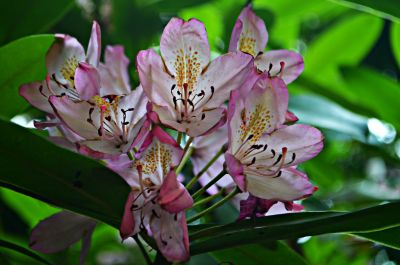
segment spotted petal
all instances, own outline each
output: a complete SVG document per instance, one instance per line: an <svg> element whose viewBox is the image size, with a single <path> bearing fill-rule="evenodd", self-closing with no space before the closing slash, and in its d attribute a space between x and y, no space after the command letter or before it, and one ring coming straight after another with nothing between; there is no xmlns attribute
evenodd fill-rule
<svg viewBox="0 0 400 265"><path fill-rule="evenodd" d="M301 55L295 52L287 50L272 50L274 51L269 51L258 56L255 60L255 64L258 70L264 72L266 71L270 73L271 76L279 76L288 84L295 80L303 71L304 67L303 59Z"/></svg>
<svg viewBox="0 0 400 265"><path fill-rule="evenodd" d="M236 22L232 33L229 47L229 51L234 51L239 50L250 54L254 57L265 49L268 39L268 33L265 25L262 19L255 15L250 4L244 8L240 14Z"/></svg>

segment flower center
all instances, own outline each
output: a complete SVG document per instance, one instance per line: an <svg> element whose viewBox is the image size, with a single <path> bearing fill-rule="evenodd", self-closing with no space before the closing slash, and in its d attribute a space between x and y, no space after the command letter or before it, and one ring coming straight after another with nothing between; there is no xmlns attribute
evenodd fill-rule
<svg viewBox="0 0 400 265"><path fill-rule="evenodd" d="M198 52L193 50L192 47L189 47L189 51L185 53L184 49L179 49L176 53L176 59L174 63L175 70L176 74L175 78L177 83L178 89L180 89L181 94L185 85L188 92L193 90L197 82L197 79L201 72L201 69L198 57Z"/></svg>
<svg viewBox="0 0 400 265"><path fill-rule="evenodd" d="M70 57L72 58L68 58L65 60L60 72L64 78L64 79L68 81L71 87L74 87L74 77L77 66L78 68L79 63L76 57L74 56Z"/></svg>
<svg viewBox="0 0 400 265"><path fill-rule="evenodd" d="M248 141L253 144L257 142L265 131L270 122L271 115L269 110L264 106L258 103L255 108L248 117L245 108L241 113L241 118L242 122L240 126L240 140L243 142L250 135L254 135Z"/></svg>
<svg viewBox="0 0 400 265"><path fill-rule="evenodd" d="M144 160L142 163L142 169L143 173L148 175L153 174L154 174L159 167L161 167L162 172L159 173L162 173L164 177L168 172L170 168L170 165L172 160L171 151L162 144L158 142L156 142L154 146L150 148L150 149L146 155L145 154Z"/></svg>
<svg viewBox="0 0 400 265"><path fill-rule="evenodd" d="M251 54L254 58L256 55L255 49L256 41L254 37L253 38L250 31L245 32L247 33L242 32L240 36L239 43L239 50L246 53Z"/></svg>

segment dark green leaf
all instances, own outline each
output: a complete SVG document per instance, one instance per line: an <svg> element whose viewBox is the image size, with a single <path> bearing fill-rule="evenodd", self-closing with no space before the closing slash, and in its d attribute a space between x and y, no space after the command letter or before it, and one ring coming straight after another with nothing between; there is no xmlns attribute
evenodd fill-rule
<svg viewBox="0 0 400 265"><path fill-rule="evenodd" d="M54 35L37 35L35 36L31 36L17 40L0 48L0 61L3 67L0 73L0 92L2 96L2 106L0 112L1 117L8 119L19 113L29 105L18 93L19 86L24 83L40 80L44 80L46 74L45 61L45 56L54 39Z"/></svg>
<svg viewBox="0 0 400 265"><path fill-rule="evenodd" d="M6 187L39 199L54 205L98 219L118 228L125 201L129 192L129 187L120 177L97 162L56 146L45 139L15 124L0 120L0 127L4 136L0 141L0 184Z"/></svg>
<svg viewBox="0 0 400 265"><path fill-rule="evenodd" d="M399 225L400 223L400 215L392 214L400 210L400 202L394 202L352 212L311 212L295 213L283 215L270 216L253 220L247 220L227 225L221 225L199 231L191 235L191 240L204 239L193 243L191 246L192 253L195 254L247 244L266 242L291 238L295 238L312 235L341 232L369 232L381 230Z"/></svg>
<svg viewBox="0 0 400 265"><path fill-rule="evenodd" d="M390 34L391 42L391 47L395 56L398 65L400 68L400 22L398 23L392 23L391 28Z"/></svg>
<svg viewBox="0 0 400 265"><path fill-rule="evenodd" d="M364 233L354 234L354 235L373 241L386 246L400 250L400 227L392 227L394 228L385 229L385 230L368 233Z"/></svg>
<svg viewBox="0 0 400 265"><path fill-rule="evenodd" d="M3 4L0 10L0 43L5 43L27 35L46 33L46 31L66 14L74 4L74 0L42 0L38 1L24 0L17 0L13 1L8 1L7 4Z"/></svg>
<svg viewBox="0 0 400 265"><path fill-rule="evenodd" d="M258 265L285 265L289 264L294 265L307 265L304 259L298 254L291 249L285 244L279 241L273 243L268 246L258 245L246 245L238 247L217 251L211 253L214 258L221 264L235 264Z"/></svg>
<svg viewBox="0 0 400 265"><path fill-rule="evenodd" d="M396 21L400 21L400 5L399 1L395 0L339 0L335 0L333 1L357 10L361 10L381 17L390 19Z"/></svg>
<svg viewBox="0 0 400 265"><path fill-rule="evenodd" d="M17 252L27 256L43 264L51 265L52 264L40 256L30 250L16 244L3 240L0 239L0 248L5 248L10 249Z"/></svg>

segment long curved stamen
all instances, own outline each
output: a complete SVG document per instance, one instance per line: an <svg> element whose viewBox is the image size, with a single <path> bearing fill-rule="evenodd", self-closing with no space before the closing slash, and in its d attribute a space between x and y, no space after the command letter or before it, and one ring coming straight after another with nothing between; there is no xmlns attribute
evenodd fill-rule
<svg viewBox="0 0 400 265"><path fill-rule="evenodd" d="M281 170L285 164L286 154L287 156L287 151L288 151L286 147L283 147L282 149L282 153L280 154L278 158L273 165L267 167L267 166L256 167L256 169L253 169L250 167L247 168L246 171L254 173L261 176L268 176L268 177L272 176L276 176ZM261 173L257 170L261 169L265 169L265 170L269 169L273 166L277 165L279 162L279 165L277 169L270 173ZM249 166L253 165L255 162L254 158L252 162Z"/></svg>

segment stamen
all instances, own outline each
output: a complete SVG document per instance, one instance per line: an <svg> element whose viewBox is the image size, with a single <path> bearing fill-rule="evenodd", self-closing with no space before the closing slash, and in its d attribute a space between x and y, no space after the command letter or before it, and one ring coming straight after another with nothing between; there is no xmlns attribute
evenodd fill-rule
<svg viewBox="0 0 400 265"><path fill-rule="evenodd" d="M282 78L283 73L285 65L285 63L286 62L282 61L280 63L280 70L278 74L279 74L279 78Z"/></svg>

